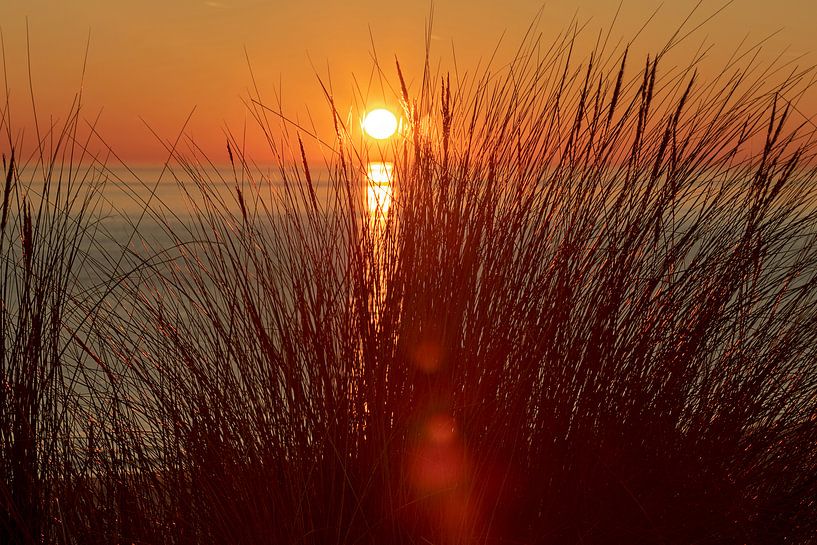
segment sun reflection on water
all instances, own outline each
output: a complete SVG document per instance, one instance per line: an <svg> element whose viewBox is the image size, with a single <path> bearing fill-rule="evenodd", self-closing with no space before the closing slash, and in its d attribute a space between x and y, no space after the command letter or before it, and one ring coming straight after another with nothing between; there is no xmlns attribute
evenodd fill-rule
<svg viewBox="0 0 817 545"><path fill-rule="evenodd" d="M393 168L393 163L389 162L369 162L367 169L367 210L373 219L384 219L387 215L392 202L392 194L393 188L392 184Z"/></svg>

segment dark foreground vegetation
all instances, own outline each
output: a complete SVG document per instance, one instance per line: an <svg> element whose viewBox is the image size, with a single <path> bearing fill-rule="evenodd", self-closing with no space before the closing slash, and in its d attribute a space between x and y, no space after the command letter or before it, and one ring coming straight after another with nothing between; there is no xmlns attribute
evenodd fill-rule
<svg viewBox="0 0 817 545"><path fill-rule="evenodd" d="M795 108L810 72L759 61L749 49L715 77L697 77L696 66L663 65L664 53L637 59L601 46L579 62L569 33L549 45L528 39L510 66L469 76L427 73L408 86L398 67L385 67L407 122L406 132L386 147L360 141L356 125L338 115L327 175L310 172L293 126L282 122L293 139L287 148L274 136L280 119L257 98L250 105L281 168L266 174L229 144L235 179L222 180L193 146L170 149L169 172L196 180L193 219L181 223L157 200L146 203L143 218L165 225L171 243L155 247L126 243L118 253L98 249L106 238L98 212L106 171L89 165L78 111L28 156L22 156L3 110L4 145L0 330L0 542L98 544L524 544L680 544L811 543L817 531L817 219L812 131ZM365 160L394 159L393 199L387 213L370 213L361 194Z"/></svg>

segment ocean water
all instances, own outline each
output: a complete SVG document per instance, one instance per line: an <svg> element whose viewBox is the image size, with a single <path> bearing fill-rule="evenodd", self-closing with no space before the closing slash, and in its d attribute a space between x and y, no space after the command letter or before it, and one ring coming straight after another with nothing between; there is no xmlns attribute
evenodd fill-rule
<svg viewBox="0 0 817 545"><path fill-rule="evenodd" d="M94 189L93 206L85 211L86 220L93 224L94 234L89 237L87 251L97 257L104 256L115 258L123 252L157 251L174 242L205 236L200 220L213 212L240 220L242 208L253 217L266 216L266 221L279 215L284 207L298 212L307 195L299 194L304 184L291 184L288 189L279 173L271 168L261 168L251 175L225 167L206 168L194 175L179 168L170 169L159 166L143 166L134 168L89 169L82 173L85 188L78 190L81 195L85 189ZM317 196L323 205L331 201L336 192L330 187L327 176L313 176ZM35 180L42 178L42 173L22 173L21 178L29 187L29 200L33 203L40 201L40 185Z"/></svg>
<svg viewBox="0 0 817 545"><path fill-rule="evenodd" d="M30 207L35 223L38 209L45 203L58 207L57 225L44 221L40 227L41 236L55 244L51 233L72 237L78 224L83 227L74 269L74 290L90 297L112 291L112 285L127 275L133 279L138 268L157 262L170 266L173 258L180 255L179 245L189 243L188 250L207 243L215 238L207 226L208 215L215 214L240 222L242 211L241 194L245 211L256 218L258 224L274 225L288 198L299 201L275 170L262 168L250 175L225 167L207 168L194 175L179 168L170 169L159 166L131 168L99 168L91 166L81 166L72 171L46 173L32 168L18 170L18 183L13 186L8 208L8 224L4 232L6 259L10 262L22 263L20 202ZM18 294L11 275L19 276L23 270L6 269L8 289L4 289L4 304L10 309L16 308ZM326 202L331 192L326 177L316 177L317 194ZM47 178L52 182L47 188L43 182Z"/></svg>
<svg viewBox="0 0 817 545"><path fill-rule="evenodd" d="M229 166L206 167L192 175L181 167L141 166L132 168L116 167L112 168L80 167L77 171L84 187L76 192L81 195L85 189L95 189L93 205L85 214L93 229L84 240L84 251L92 262L119 268L123 262L135 264L139 258L148 259L180 242L204 240L209 237L206 220L210 214L222 214L240 223L243 208L256 224L273 226L282 214L308 214L305 204L311 201L303 183L284 184L281 173L272 167L259 167L250 173L236 170ZM388 213L392 198L390 182L392 165L373 163L361 175L359 202L363 213L375 218ZM338 192L330 183L327 173L313 171L316 196L323 210L330 210L339 197ZM27 187L29 201L35 206L42 191L43 172L24 171L20 175L22 185ZM94 277L90 268L80 270L83 283L102 281L101 276Z"/></svg>
<svg viewBox="0 0 817 545"><path fill-rule="evenodd" d="M292 215L307 214L311 197L301 182L285 184L279 171L273 168L260 167L250 173L235 170L231 167L207 167L193 174L179 167L144 166L132 168L108 168L82 167L77 171L84 187L77 191L81 196L86 189L95 191L85 218L91 229L83 240L82 252L94 266L81 267L78 272L81 285L90 286L106 282L105 276L114 270L117 274L163 255L172 258L174 247L181 243L202 244L211 239L210 220L223 229L240 231L242 214L250 215L254 228L273 230L291 227ZM372 163L361 175L358 199L361 213L373 219L382 219L388 212L392 202L391 165ZM322 210L331 212L333 206L340 206L339 197L345 199L330 182L328 174L317 171L312 175L316 197ZM33 207L41 198L43 173L23 171L19 176ZM796 245L806 244L805 235ZM307 231L294 236L312 236Z"/></svg>

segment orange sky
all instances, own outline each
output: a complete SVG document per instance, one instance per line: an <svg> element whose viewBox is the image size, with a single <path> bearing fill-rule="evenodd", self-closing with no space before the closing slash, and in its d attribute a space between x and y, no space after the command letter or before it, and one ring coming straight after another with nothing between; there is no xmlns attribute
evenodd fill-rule
<svg viewBox="0 0 817 545"><path fill-rule="evenodd" d="M322 76L330 68L339 107L352 106L352 73L365 84L371 69L369 27L382 65L393 72L393 56L398 54L410 80L417 75L424 51L423 36L430 3L368 0L325 1L311 0L133 0L2 0L0 18L16 129L31 135L26 54L26 17L30 33L32 77L41 125L50 115L63 118L78 87L88 31L91 35L85 89L85 118L94 119L101 110L100 132L121 157L135 163L160 163L166 155L139 117L165 138L173 138L192 109L197 108L187 130L216 162L224 162L224 127L240 133L246 116L241 98L246 98L251 81L243 49L248 52L263 97L273 103L274 91L281 85L284 109L303 121L308 107L323 135L332 123L310 60ZM705 40L718 45L711 55L713 63L729 54L745 36L754 43L780 30L763 48L767 56L784 51L784 60L802 56L800 66L817 63L814 35L817 6L815 0L737 0L690 40L690 48ZM453 44L459 67L473 66L481 58L487 58L505 30L504 48L499 55L509 56L542 4L540 0L439 0L435 1L432 52L450 65ZM607 27L617 9L617 0L553 0L546 3L538 30L546 37L561 30L575 13L595 31ZM637 43L646 50L661 45L697 2L667 1ZM662 2L655 0L625 0L612 36L628 40ZM706 0L693 20L699 22L725 2ZM263 163L265 151L259 140L250 138L250 152ZM817 91L803 103L807 116L817 112ZM586 33L588 43L595 32Z"/></svg>

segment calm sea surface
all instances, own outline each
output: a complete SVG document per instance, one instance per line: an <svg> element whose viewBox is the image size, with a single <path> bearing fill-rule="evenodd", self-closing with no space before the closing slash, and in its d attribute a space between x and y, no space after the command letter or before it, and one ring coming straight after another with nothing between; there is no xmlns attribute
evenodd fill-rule
<svg viewBox="0 0 817 545"><path fill-rule="evenodd" d="M199 184L184 170L159 167L140 167L131 169L117 168L90 176L99 188L99 198L91 216L99 222L101 235L94 238L113 255L124 244L140 244L159 247L170 240L169 231L179 238L194 237L202 233L186 232L195 224L192 220L214 203L217 208L238 217L241 210L238 196L239 190L245 200L244 205L250 215L276 214L275 206L287 200L287 190L278 171L261 168L250 176L228 167L211 167L197 175ZM319 200L326 202L333 194L326 177L312 174ZM262 202L252 196L261 196Z"/></svg>

